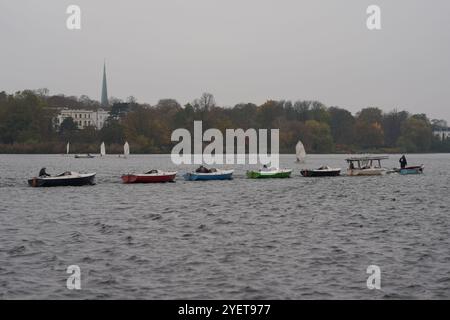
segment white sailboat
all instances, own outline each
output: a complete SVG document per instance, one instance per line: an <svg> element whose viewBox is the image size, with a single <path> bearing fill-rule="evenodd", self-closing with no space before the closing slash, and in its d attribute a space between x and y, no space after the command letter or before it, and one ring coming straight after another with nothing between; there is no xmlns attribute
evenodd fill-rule
<svg viewBox="0 0 450 320"><path fill-rule="evenodd" d="M127 158L125 157L129 156L130 152L130 148L128 142L125 142L124 147L124 157Z"/></svg>
<svg viewBox="0 0 450 320"><path fill-rule="evenodd" d="M66 146L66 154L69 155L70 149L70 142L68 142Z"/></svg>
<svg viewBox="0 0 450 320"><path fill-rule="evenodd" d="M305 162L306 154L306 152L303 143L300 141L299 140L296 146L296 154L297 162L301 162L301 163Z"/></svg>
<svg viewBox="0 0 450 320"><path fill-rule="evenodd" d="M100 154L102 157L106 155L106 151L104 142L103 141L100 147Z"/></svg>

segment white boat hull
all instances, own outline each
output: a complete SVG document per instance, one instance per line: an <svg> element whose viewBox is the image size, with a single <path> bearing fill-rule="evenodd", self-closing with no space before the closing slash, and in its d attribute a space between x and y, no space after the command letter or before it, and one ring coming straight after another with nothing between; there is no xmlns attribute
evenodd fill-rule
<svg viewBox="0 0 450 320"><path fill-rule="evenodd" d="M376 176L383 175L387 173L387 169L383 168L370 168L366 169L348 169L347 171L347 175L350 176Z"/></svg>

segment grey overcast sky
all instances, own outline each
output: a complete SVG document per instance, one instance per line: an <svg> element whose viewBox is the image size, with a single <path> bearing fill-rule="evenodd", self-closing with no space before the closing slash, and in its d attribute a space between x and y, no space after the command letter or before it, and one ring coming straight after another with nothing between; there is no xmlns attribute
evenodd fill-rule
<svg viewBox="0 0 450 320"><path fill-rule="evenodd" d="M154 104L161 98L174 98L184 105L206 91L214 94L219 104L231 106L240 102L261 103L268 99L312 99L321 101L329 106L340 106L355 112L364 107L377 106L387 111L394 108L405 109L414 113L427 113L430 117L450 120L450 1L446 0L309 0L136 0L118 1L96 0L0 0L0 91L12 92L24 89L48 88L52 94L87 95L94 99L100 99L103 58L107 61L109 95L124 99L132 94L139 101ZM366 8L373 3L382 8L382 31L369 31L366 27ZM80 5L82 12L81 30L73 31L66 29L66 8L71 4Z"/></svg>

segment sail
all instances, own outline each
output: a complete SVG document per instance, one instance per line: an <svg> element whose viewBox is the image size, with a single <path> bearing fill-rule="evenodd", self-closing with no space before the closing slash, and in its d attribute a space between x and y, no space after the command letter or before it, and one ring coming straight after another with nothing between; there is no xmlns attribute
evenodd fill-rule
<svg viewBox="0 0 450 320"><path fill-rule="evenodd" d="M106 151L104 142L103 141L100 147L100 154L101 156L105 156L106 155Z"/></svg>
<svg viewBox="0 0 450 320"><path fill-rule="evenodd" d="M304 161L306 157L306 152L303 143L300 141L299 140L296 146L296 153L297 161L300 162L304 162Z"/></svg>
<svg viewBox="0 0 450 320"><path fill-rule="evenodd" d="M128 142L125 142L124 147L124 155L125 157L129 155L130 154L130 150Z"/></svg>
<svg viewBox="0 0 450 320"><path fill-rule="evenodd" d="M66 154L69 154L70 150L70 143L68 142L66 146Z"/></svg>

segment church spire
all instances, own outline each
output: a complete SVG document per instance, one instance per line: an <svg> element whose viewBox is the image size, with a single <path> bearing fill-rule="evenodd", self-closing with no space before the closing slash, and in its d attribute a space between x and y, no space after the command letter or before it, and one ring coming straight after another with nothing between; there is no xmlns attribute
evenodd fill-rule
<svg viewBox="0 0 450 320"><path fill-rule="evenodd" d="M102 87L101 98L101 106L104 107L108 107L109 105L107 89L107 85L106 70L106 62L104 62L103 77Z"/></svg>

